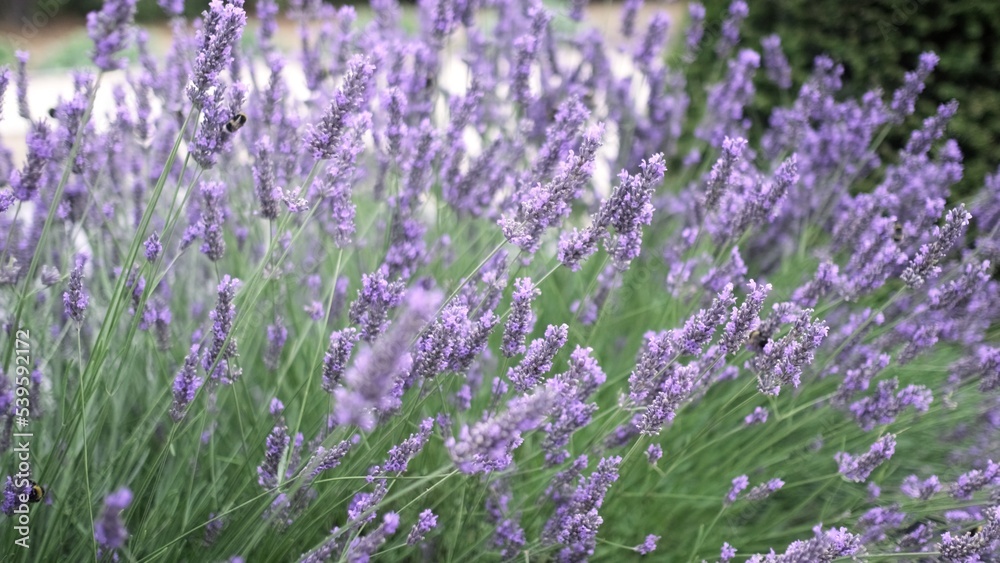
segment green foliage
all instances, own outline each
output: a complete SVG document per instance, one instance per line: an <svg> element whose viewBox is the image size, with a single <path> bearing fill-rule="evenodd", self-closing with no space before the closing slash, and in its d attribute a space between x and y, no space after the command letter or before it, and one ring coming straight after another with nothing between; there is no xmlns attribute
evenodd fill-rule
<svg viewBox="0 0 1000 563"><path fill-rule="evenodd" d="M883 156L889 156L907 140L904 132L918 127L922 118L933 114L938 105L957 98L961 109L949 125L949 134L957 139L965 156L965 178L954 190L955 197L965 197L981 186L985 175L994 171L1000 159L1000 89L1000 44L990 39L1000 35L1000 2L932 0L875 0L868 2L843 2L839 0L758 0L749 2L750 13L743 26L741 45L760 51L760 38L777 33L793 70L793 90L808 76L814 56L826 53L845 66L843 95L857 96L872 88L893 89L901 83L904 73L915 68L919 54L932 49L941 59L906 126L895 129L883 146ZM755 119L755 136L767 125L767 114L781 99L760 71L756 81L761 87L752 107ZM721 22L731 0L704 0L707 9L706 38L718 37ZM718 62L709 44L702 52L689 77L709 77Z"/></svg>

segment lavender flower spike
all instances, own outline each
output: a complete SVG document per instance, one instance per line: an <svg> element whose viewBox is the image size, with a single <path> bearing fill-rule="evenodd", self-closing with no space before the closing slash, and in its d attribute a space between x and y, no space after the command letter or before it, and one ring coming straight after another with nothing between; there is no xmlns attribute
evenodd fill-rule
<svg viewBox="0 0 1000 563"><path fill-rule="evenodd" d="M276 424L266 439L265 457L261 465L257 467L259 485L265 489L271 489L279 485L279 465L290 443L290 437L288 433L288 428L281 414L284 407L278 399L273 398L270 407L271 414L277 418Z"/></svg>
<svg viewBox="0 0 1000 563"><path fill-rule="evenodd" d="M894 453L896 443L894 434L887 434L875 442L867 453L857 457L845 452L839 452L834 456L839 465L839 471L846 479L856 482L864 482L876 468L891 457Z"/></svg>
<svg viewBox="0 0 1000 563"><path fill-rule="evenodd" d="M359 338L357 329L347 328L340 331L333 332L330 336L328 349L324 357L322 369L322 388L329 393L333 393L341 379L345 370L352 351Z"/></svg>
<svg viewBox="0 0 1000 563"><path fill-rule="evenodd" d="M945 532L942 536L942 541L935 546L946 561L963 562L992 560L992 556L981 560L980 555L995 555L995 551L989 551L1000 538L1000 507L994 506L986 509L987 524L976 533L971 535L961 534L954 535L950 532Z"/></svg>
<svg viewBox="0 0 1000 563"><path fill-rule="evenodd" d="M519 278L515 281L510 310L505 327L501 349L502 353L509 358L524 352L526 348L524 344L526 335L531 332L535 322L535 317L531 307L531 302L541 294L540 290L534 287L530 278Z"/></svg>
<svg viewBox="0 0 1000 563"><path fill-rule="evenodd" d="M437 516L429 508L420 513L417 523L413 526L406 540L406 544L411 546L420 543L429 532L437 526Z"/></svg>
<svg viewBox="0 0 1000 563"><path fill-rule="evenodd" d="M123 546L128 537L128 532L124 525L120 513L130 505L133 497L132 492L127 488L123 487L105 497L104 507L101 515L94 524L94 536L101 549L114 550Z"/></svg>
<svg viewBox="0 0 1000 563"><path fill-rule="evenodd" d="M236 338L229 335L236 317L236 309L233 303L236 291L240 284L241 280L225 275L219 285L216 308L210 313L210 318L213 322L212 333L213 337L212 346L202 359L202 367L213 380L226 384L232 383L242 374L242 370L234 366L230 365L230 361L238 357Z"/></svg>
<svg viewBox="0 0 1000 563"><path fill-rule="evenodd" d="M730 321L726 324L720 345L725 352L732 354L737 353L746 341L751 331L759 325L759 314L762 309L764 301L771 289L771 284L759 285L753 280L749 280L748 285L750 292L740 306L732 310Z"/></svg>
<svg viewBox="0 0 1000 563"><path fill-rule="evenodd" d="M318 125L309 127L304 138L311 147L316 159L329 159L337 153L341 141L347 130L348 118L359 111L367 103L366 94L369 84L375 72L375 68L368 58L361 55L354 55L348 63L348 69L342 86L335 95L321 121Z"/></svg>
<svg viewBox="0 0 1000 563"><path fill-rule="evenodd" d="M722 198L732 187L734 170L748 144L747 139L725 137L722 146L722 153L718 160L713 166L707 182L704 206L707 211L711 211L717 207Z"/></svg>
<svg viewBox="0 0 1000 563"><path fill-rule="evenodd" d="M508 378L513 382L516 389L522 393L536 386L542 378L552 367L552 360L566 342L568 338L568 325L564 324L559 326L549 325L546 330L544 337L534 340L529 347L523 359L519 364L508 371Z"/></svg>
<svg viewBox="0 0 1000 563"><path fill-rule="evenodd" d="M213 90L219 86L219 75L224 69L229 67L232 61L232 48L239 42L247 21L242 0L231 0L225 3L220 0L212 0L203 15L202 27L197 37L198 51L191 78L186 90L187 95L198 110L209 103Z"/></svg>
<svg viewBox="0 0 1000 563"><path fill-rule="evenodd" d="M132 31L132 26L136 10L136 0L105 0L101 10L89 13L87 17L87 29L89 37L95 44L92 58L96 66L103 71L110 71L124 68L127 59L115 56L126 48Z"/></svg>
<svg viewBox="0 0 1000 563"><path fill-rule="evenodd" d="M893 122L902 123L903 119L915 111L915 101L920 92L924 90L924 83L939 61L938 56L932 52L924 52L919 58L917 70L905 73L904 84L894 92L893 99L890 106Z"/></svg>
<svg viewBox="0 0 1000 563"><path fill-rule="evenodd" d="M749 480L747 475L740 475L732 480L732 485L726 496L724 503L727 505L733 504L737 499L739 494L749 486Z"/></svg>
<svg viewBox="0 0 1000 563"><path fill-rule="evenodd" d="M76 256L75 265L70 274L68 289L63 295L63 301L66 313L69 317L78 322L83 322L85 312L89 304L89 297L84 290L83 285L83 270L87 259L86 255L81 254Z"/></svg>
<svg viewBox="0 0 1000 563"><path fill-rule="evenodd" d="M935 276L942 270L938 265L963 234L972 217L965 209L964 203L947 212L944 227L934 227L932 235L933 239L931 243L922 245L900 277L912 289L922 286L927 277Z"/></svg>
<svg viewBox="0 0 1000 563"><path fill-rule="evenodd" d="M175 378L173 386L173 402L170 412L172 419L176 422L182 420L190 403L194 400L197 391L204 381L197 375L199 346L196 344L191 347L189 354L185 357L184 366Z"/></svg>
<svg viewBox="0 0 1000 563"><path fill-rule="evenodd" d="M589 479L582 480L569 502L557 509L546 526L555 530L555 538L563 547L558 554L558 560L564 562L583 561L595 551L597 530L604 521L598 512L611 485L618 479L622 457L602 458L596 469Z"/></svg>

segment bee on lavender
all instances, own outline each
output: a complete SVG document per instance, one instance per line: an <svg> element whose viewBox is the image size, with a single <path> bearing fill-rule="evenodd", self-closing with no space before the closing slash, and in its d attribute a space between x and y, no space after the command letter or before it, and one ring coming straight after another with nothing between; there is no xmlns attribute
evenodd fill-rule
<svg viewBox="0 0 1000 563"><path fill-rule="evenodd" d="M40 485L33 481L30 481L30 489L28 497L28 503L37 503L41 501L44 497L45 493L44 489Z"/></svg>
<svg viewBox="0 0 1000 563"><path fill-rule="evenodd" d="M234 115L224 126L225 131L230 134L234 133L246 124L247 120L247 116L242 112Z"/></svg>
<svg viewBox="0 0 1000 563"><path fill-rule="evenodd" d="M903 238L903 225L898 221L894 223L893 229L892 240L897 243L901 242Z"/></svg>
<svg viewBox="0 0 1000 563"><path fill-rule="evenodd" d="M756 352L761 352L766 344L770 341L770 335L758 329L749 332L751 333L748 335L747 348Z"/></svg>

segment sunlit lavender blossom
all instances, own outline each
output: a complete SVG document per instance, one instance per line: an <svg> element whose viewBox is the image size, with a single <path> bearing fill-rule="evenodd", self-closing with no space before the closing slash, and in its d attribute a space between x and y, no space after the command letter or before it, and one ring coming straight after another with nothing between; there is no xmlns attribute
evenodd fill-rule
<svg viewBox="0 0 1000 563"><path fill-rule="evenodd" d="M225 3L221 0L212 0L207 9L202 15L202 26L197 36L196 41L198 51L189 82L186 88L186 94L196 108L200 109L209 103L212 91L220 85L219 75L225 69L229 67L232 61L232 50L239 42L247 22L246 14L243 8L244 0L231 0Z"/></svg>
<svg viewBox="0 0 1000 563"><path fill-rule="evenodd" d="M94 537L100 547L107 550L115 550L123 547L128 537L128 533L120 513L129 506L133 498L132 492L127 488L123 487L105 497L103 509L100 516L94 523Z"/></svg>
<svg viewBox="0 0 1000 563"><path fill-rule="evenodd" d="M354 55L348 62L343 84L333 97L319 125L310 125L305 134L305 140L311 148L315 159L329 159L335 155L348 128L348 117L357 113L367 102L369 84L375 72L375 66L371 63L369 58L361 55Z"/></svg>
<svg viewBox="0 0 1000 563"><path fill-rule="evenodd" d="M535 317L530 305L541 293L540 289L535 288L530 278L525 277L515 280L511 301L510 311L505 325L501 350L504 355L509 358L525 352L525 339L534 327Z"/></svg>
<svg viewBox="0 0 1000 563"><path fill-rule="evenodd" d="M174 422L179 422L184 416L190 403L194 398L203 381L197 374L198 366L199 346L194 344L185 358L183 366L175 378L173 385L173 401L170 414Z"/></svg>
<svg viewBox="0 0 1000 563"><path fill-rule="evenodd" d="M846 479L856 482L866 481L871 473L881 464L891 458L895 451L895 434L887 434L875 442L866 453L856 457L846 452L839 452L834 456L839 466L839 471Z"/></svg>
<svg viewBox="0 0 1000 563"><path fill-rule="evenodd" d="M547 327L543 338L536 339L530 344L524 357L518 365L509 369L507 376L518 391L522 393L535 387L551 368L554 357L565 344L568 338L569 325L564 324L557 326L551 324Z"/></svg>
<svg viewBox="0 0 1000 563"><path fill-rule="evenodd" d="M132 33L132 27L136 9L136 0L105 0L101 10L96 12L90 12L87 17L87 29L89 37L95 43L92 58L95 65L103 71L110 71L119 69L124 67L128 60L123 57L116 57L120 52L125 49Z"/></svg>
<svg viewBox="0 0 1000 563"><path fill-rule="evenodd" d="M935 226L931 234L933 240L928 244L922 245L917 253L911 260L901 276L902 280L912 289L922 286L928 277L935 277L941 270L939 264L963 234L972 217L965 209L964 203L946 213L944 227Z"/></svg>
<svg viewBox="0 0 1000 563"><path fill-rule="evenodd" d="M87 308L89 304L89 295L84 291L83 282L83 275L84 267L88 258L85 254L77 254L74 260L75 264L70 274L67 291L63 293L63 301L66 315L78 322L82 322Z"/></svg>
<svg viewBox="0 0 1000 563"><path fill-rule="evenodd" d="M416 545L423 541L426 535L437 526L437 516L429 508L419 513L418 520L413 526L407 537L406 544L411 546Z"/></svg>

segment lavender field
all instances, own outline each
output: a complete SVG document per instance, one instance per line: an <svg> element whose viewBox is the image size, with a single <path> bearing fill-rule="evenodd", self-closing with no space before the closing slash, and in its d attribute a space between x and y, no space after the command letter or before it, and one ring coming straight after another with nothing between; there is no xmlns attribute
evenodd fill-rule
<svg viewBox="0 0 1000 563"><path fill-rule="evenodd" d="M750 45L739 32L752 4L735 0L724 14L626 0L599 31L584 17L586 2L552 4L534 0L423 0L416 6L373 0L370 8L334 7L317 0L259 1L215 0L196 21L183 18L184 0L157 0L173 32L167 49L155 49L135 19L136 0L108 0L87 18L89 61L64 75L72 88L47 110L22 50L0 73L0 116L27 132L0 138L0 450L2 561L262 562L471 561L1000 561L1000 168L970 198L951 195L963 175L963 154L947 125L963 108L947 102L909 131L916 104L940 59L929 49L904 77L855 99L843 92L844 68L830 56L816 56L807 81L796 83L778 35ZM748 109L763 83L788 101L766 115ZM708 84L688 82L697 56L715 61Z"/></svg>

